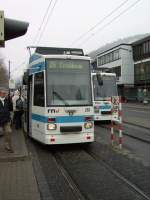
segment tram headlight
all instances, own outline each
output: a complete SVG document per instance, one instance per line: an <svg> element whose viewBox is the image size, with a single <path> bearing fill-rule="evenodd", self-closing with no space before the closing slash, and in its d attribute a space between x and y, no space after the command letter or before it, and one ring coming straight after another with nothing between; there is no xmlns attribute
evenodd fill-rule
<svg viewBox="0 0 150 200"><path fill-rule="evenodd" d="M47 130L56 130L57 129L57 125L53 123L49 123L48 125L47 123Z"/></svg>
<svg viewBox="0 0 150 200"><path fill-rule="evenodd" d="M93 127L93 122L85 122L84 124L84 128L87 129L89 129Z"/></svg>

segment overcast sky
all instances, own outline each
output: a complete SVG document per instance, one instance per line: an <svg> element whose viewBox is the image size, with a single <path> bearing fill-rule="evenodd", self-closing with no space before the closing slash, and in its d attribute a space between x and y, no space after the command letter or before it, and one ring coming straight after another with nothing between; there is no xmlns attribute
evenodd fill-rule
<svg viewBox="0 0 150 200"><path fill-rule="evenodd" d="M4 58L7 65L9 59L11 62L11 75L14 77L19 76L28 61L28 54L26 47L30 45L48 46L65 47L70 47L83 48L85 53L87 53L115 40L138 34L150 33L150 0L78 0L27 0L0 0L1 10L4 10L5 17L29 22L29 27L27 33L22 37L7 41L5 44L5 48L0 48L0 56ZM43 17L48 9L47 16ZM45 19L42 26L41 25L43 19Z"/></svg>

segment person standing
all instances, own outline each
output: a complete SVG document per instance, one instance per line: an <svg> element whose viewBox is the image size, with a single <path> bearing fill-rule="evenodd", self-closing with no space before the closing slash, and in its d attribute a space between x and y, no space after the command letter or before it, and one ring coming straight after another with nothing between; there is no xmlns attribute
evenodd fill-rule
<svg viewBox="0 0 150 200"><path fill-rule="evenodd" d="M13 108L12 97L10 93L11 92L9 92L7 97L6 97L8 100L9 105L10 117L11 118L10 123L12 127L13 115Z"/></svg>
<svg viewBox="0 0 150 200"><path fill-rule="evenodd" d="M18 129L22 128L22 122L23 106L23 97L21 96L19 91L18 90L14 92L14 96L12 98L13 105L14 117L15 128Z"/></svg>
<svg viewBox="0 0 150 200"><path fill-rule="evenodd" d="M11 103L9 99L7 98L8 92L7 88L3 87L3 89L1 86L0 91L0 127L2 127L4 134L4 138L5 148L8 152L12 153L14 152L12 147L11 134L12 132L10 124L10 119L11 121L10 114L10 110L11 106L10 103Z"/></svg>

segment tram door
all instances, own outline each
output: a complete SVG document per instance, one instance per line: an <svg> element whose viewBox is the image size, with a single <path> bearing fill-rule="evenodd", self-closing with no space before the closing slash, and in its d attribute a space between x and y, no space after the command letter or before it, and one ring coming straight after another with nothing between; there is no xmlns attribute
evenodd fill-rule
<svg viewBox="0 0 150 200"><path fill-rule="evenodd" d="M29 116L28 120L29 119L28 125L29 123L29 134L31 137L32 133L32 111L33 97L33 83L32 85L33 81L33 79L32 81L33 77L32 74L29 78L29 96L28 100L29 102L28 107L29 113L28 117Z"/></svg>

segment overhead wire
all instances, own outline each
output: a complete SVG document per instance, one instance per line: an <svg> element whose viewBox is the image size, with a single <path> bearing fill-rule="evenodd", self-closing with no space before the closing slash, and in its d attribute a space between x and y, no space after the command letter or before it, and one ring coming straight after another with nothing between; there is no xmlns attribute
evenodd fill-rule
<svg viewBox="0 0 150 200"><path fill-rule="evenodd" d="M42 31L42 28L45 20L47 16L53 1L54 0L51 0L50 3L49 3L45 13L43 17L40 25L38 29L38 31L34 40L33 43L35 43L37 39L39 34L40 34L40 31ZM11 73L14 73L17 69L18 71L18 67L23 66L25 63L25 59L23 62L11 71ZM53 8L51 9L54 9L54 5ZM47 21L46 22L47 24ZM40 36L39 37L40 39Z"/></svg>
<svg viewBox="0 0 150 200"><path fill-rule="evenodd" d="M49 10L53 1L54 0L51 0L50 3L49 3L45 13L42 19L41 23L39 27L36 35L34 39L33 43L35 43L38 37L39 33L41 30L47 15L48 15ZM19 70L20 68L19 67L24 65L25 63L25 59L23 62L13 69L10 73L13 74L14 72Z"/></svg>
<svg viewBox="0 0 150 200"><path fill-rule="evenodd" d="M50 8L53 1L54 0L51 0L47 8L42 20L37 32L37 33L33 42L34 44L36 41L38 36L40 31L41 31L42 27L47 16Z"/></svg>
<svg viewBox="0 0 150 200"><path fill-rule="evenodd" d="M39 38L37 42L38 43L39 43L44 33L46 27L50 19L50 17L51 17L57 2L59 1L57 0L56 0L47 18L45 25L44 25L39 37Z"/></svg>
<svg viewBox="0 0 150 200"><path fill-rule="evenodd" d="M120 4L108 14L105 16L97 23L93 26L87 31L81 35L75 40L69 45L71 46L75 43L82 39L84 37L90 32L95 29L95 28L101 24L108 18L123 6L130 0L126 0L124 1Z"/></svg>
<svg viewBox="0 0 150 200"><path fill-rule="evenodd" d="M56 4L58 1L59 0L56 0L49 14L48 13L52 4L52 1L54 0L51 0L47 8L44 16L40 25L39 30L38 28L38 33L34 41L35 42L39 33L40 30L41 32L38 39L37 43L39 43L43 35L50 18L52 15L55 8ZM76 42L80 40L84 37L89 33L92 31L102 23L113 14L129 1L130 0L126 0L124 1L118 6L102 19L88 30L87 32L83 34L74 41L72 42L71 46ZM133 7L140 1L142 0L138 0L136 1L124 10L118 15L116 16L110 21L106 24L100 28L94 33L93 33L85 40L81 43L81 45L85 44L89 39L93 37L96 33L101 31L108 26L114 21L120 17L122 15ZM18 67L18 66L11 72L12 74ZM45 24L44 26L44 22L46 18L47 17L47 19ZM24 63L19 65L19 66L24 64L26 62L22 62ZM48 15L48 17L46 16Z"/></svg>
<svg viewBox="0 0 150 200"><path fill-rule="evenodd" d="M82 42L78 45L83 45L84 44L96 34L96 33L101 31L105 29L103 28L106 28L108 26L122 15L128 11L133 7L140 1L142 0L138 0L136 1L124 10L118 15L116 16L110 21L100 28L94 33L93 33L87 38Z"/></svg>
<svg viewBox="0 0 150 200"><path fill-rule="evenodd" d="M38 39L37 43L39 43L39 41L40 41L42 37L48 22L50 18L51 17L55 7L58 0L56 0L49 14L48 13L51 7L53 0L51 0L50 3L49 3L45 13L42 19L41 23L39 27L36 35L33 42L35 44L37 39ZM20 69L19 67L24 65L25 63L25 59L23 62L13 69L10 73L13 74L14 72L19 70ZM44 26L45 19L46 21L45 25ZM47 21L46 19L47 16ZM38 36L39 34L39 38Z"/></svg>

